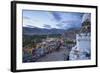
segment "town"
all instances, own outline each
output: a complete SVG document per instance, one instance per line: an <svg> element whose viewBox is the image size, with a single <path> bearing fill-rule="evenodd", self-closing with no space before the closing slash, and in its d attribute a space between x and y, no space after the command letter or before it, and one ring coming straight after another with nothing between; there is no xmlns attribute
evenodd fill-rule
<svg viewBox="0 0 100 73"><path fill-rule="evenodd" d="M82 25L80 28L76 28L74 27L66 30L62 29L58 29L54 28L53 29L39 28L35 27L31 28L27 27L23 27L23 60L21 60L25 63L32 62L43 62L58 61L62 61L79 60L86 60L91 59L91 38L90 40L91 36L91 20L90 22L91 17L90 14L86 13L88 14L84 14L82 18L83 18L81 22L81 26Z"/></svg>
<svg viewBox="0 0 100 73"><path fill-rule="evenodd" d="M24 49L24 52L26 52L30 54L29 56L27 53L28 57L23 61L27 62L27 61L31 62L38 61L42 61L42 58L43 58L44 62L45 60L46 59L42 57L44 57L47 57L48 55L48 58L46 58L47 60L46 61L51 61L49 60L53 61L57 61L55 60L60 61L69 60L69 53L71 49L71 46L72 48L75 44L75 42L69 41L64 40L66 39L60 38L51 38L47 37L46 39L42 39L42 42L38 43L37 44L36 46L29 49ZM26 59L29 57L31 59ZM59 58L57 58L58 55ZM51 58L50 56L51 54ZM53 57L55 58L52 58Z"/></svg>

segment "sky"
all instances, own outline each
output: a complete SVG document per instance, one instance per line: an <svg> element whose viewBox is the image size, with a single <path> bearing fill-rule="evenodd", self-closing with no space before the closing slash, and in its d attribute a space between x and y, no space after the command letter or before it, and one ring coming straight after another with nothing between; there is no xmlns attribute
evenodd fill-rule
<svg viewBox="0 0 100 73"><path fill-rule="evenodd" d="M50 29L53 28L60 29L64 29L75 28L73 27L77 28L75 27L81 27L82 17L84 14L84 13L69 12L62 12L56 11L58 12L54 11L42 11L28 10L23 10L23 17L22 15L23 19L23 27L30 27L34 28L32 27L45 28Z"/></svg>

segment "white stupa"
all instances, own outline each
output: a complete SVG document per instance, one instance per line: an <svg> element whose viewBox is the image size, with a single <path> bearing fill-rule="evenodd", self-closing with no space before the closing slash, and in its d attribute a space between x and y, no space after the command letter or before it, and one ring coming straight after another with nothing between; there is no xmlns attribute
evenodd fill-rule
<svg viewBox="0 0 100 73"><path fill-rule="evenodd" d="M70 60L86 60L91 58L91 37L90 33L79 33L81 34L76 34L76 44L74 47L73 46L69 56ZM83 16L82 23L86 20L89 19L87 20L91 20L90 17L91 19L90 14L86 14Z"/></svg>
<svg viewBox="0 0 100 73"><path fill-rule="evenodd" d="M87 35L83 33L79 35L78 33L76 36L76 43L75 47L73 47L70 53L70 60L83 60L90 59L91 51L91 45L90 47L91 43L90 34L89 32Z"/></svg>

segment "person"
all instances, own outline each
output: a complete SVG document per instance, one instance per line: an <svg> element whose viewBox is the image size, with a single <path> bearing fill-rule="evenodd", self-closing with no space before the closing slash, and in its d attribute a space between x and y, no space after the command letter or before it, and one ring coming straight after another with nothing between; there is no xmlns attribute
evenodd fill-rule
<svg viewBox="0 0 100 73"><path fill-rule="evenodd" d="M69 54L68 56L65 52L63 55L64 55L64 61L69 60Z"/></svg>

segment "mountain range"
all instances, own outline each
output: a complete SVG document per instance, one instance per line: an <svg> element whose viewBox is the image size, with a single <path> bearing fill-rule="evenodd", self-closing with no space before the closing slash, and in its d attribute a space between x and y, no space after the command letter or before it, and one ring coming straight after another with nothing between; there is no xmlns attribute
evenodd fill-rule
<svg viewBox="0 0 100 73"><path fill-rule="evenodd" d="M26 35L43 35L56 34L62 34L67 30L62 29L50 28L52 29L40 28L36 28L38 27L33 28L27 27L23 27L23 34Z"/></svg>

